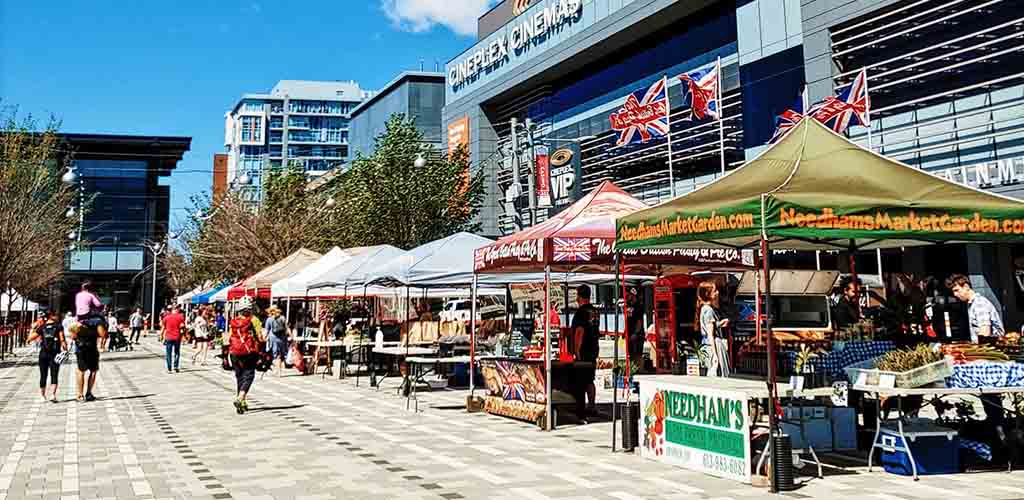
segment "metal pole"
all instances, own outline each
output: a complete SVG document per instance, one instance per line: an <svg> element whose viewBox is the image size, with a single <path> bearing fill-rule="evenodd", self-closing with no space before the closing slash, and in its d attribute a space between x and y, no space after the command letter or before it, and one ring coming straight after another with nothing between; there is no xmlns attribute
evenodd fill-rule
<svg viewBox="0 0 1024 500"><path fill-rule="evenodd" d="M157 323L157 317L156 292L157 270L157 263L160 249L158 244L151 248L153 255L153 269L151 295L151 312L150 329L153 330Z"/></svg>
<svg viewBox="0 0 1024 500"><path fill-rule="evenodd" d="M470 396L474 396L475 386L474 380L475 364L476 323L476 308L478 288L478 275L474 272L471 290L471 313L470 342L469 385L470 383Z"/></svg>
<svg viewBox="0 0 1024 500"><path fill-rule="evenodd" d="M551 355L550 328L549 321L544 321L544 338L545 376L546 380L545 391L546 416L545 421L545 426L547 431L551 431L553 427L552 400L551 400L553 392L551 386ZM549 291L550 281L550 265L545 265L544 309L545 319L549 319L550 299Z"/></svg>
<svg viewBox="0 0 1024 500"><path fill-rule="evenodd" d="M777 399L776 382L776 366L775 345L771 325L772 318L771 293L770 247L766 236L762 233L761 245L762 253L763 269L765 276L764 284L765 312L765 324L767 336L768 373L769 405L769 443L777 433L778 425L776 410ZM778 487L777 474L771 473L771 492L775 494L779 491ZM770 443L769 457L773 456Z"/></svg>
<svg viewBox="0 0 1024 500"><path fill-rule="evenodd" d="M716 65L716 77L717 81L716 88L717 95L716 102L718 114L720 143L720 159L721 173L724 174L726 170L724 139L724 107L722 97L722 86L724 81L721 64L721 58L719 55Z"/></svg>
<svg viewBox="0 0 1024 500"><path fill-rule="evenodd" d="M530 218L530 225L536 225L536 206L537 202L535 189L536 165L532 128L533 124L531 118L526 118L524 122L524 127L527 133L529 165L528 182L528 194Z"/></svg>
<svg viewBox="0 0 1024 500"><path fill-rule="evenodd" d="M675 199L676 193L674 178L673 158L672 149L672 137L671 128L672 124L671 115L671 101L667 76L663 76L663 78L666 97L666 117L668 124L667 142L668 154L668 163L670 190L670 196Z"/></svg>
<svg viewBox="0 0 1024 500"><path fill-rule="evenodd" d="M616 425L618 413L618 397L617 378L619 353L618 346L619 342L617 337L613 347L613 372L612 383L613 387L612 428L612 451L616 453L616 437L617 439ZM618 307L619 298L620 262L621 253L616 252L614 256L615 282L614 287L614 313L615 331L617 335L619 331L619 311Z"/></svg>

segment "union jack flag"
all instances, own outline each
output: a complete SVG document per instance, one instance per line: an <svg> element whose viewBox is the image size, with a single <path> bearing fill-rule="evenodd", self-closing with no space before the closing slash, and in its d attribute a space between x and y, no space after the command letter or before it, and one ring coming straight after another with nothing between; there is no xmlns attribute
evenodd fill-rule
<svg viewBox="0 0 1024 500"><path fill-rule="evenodd" d="M718 102L720 66L717 64L710 68L682 74L678 76L681 82L688 86L693 117L702 120L708 117L715 119L720 119Z"/></svg>
<svg viewBox="0 0 1024 500"><path fill-rule="evenodd" d="M510 363L499 361L495 364L502 383L502 396L504 400L513 400L526 401L526 388L515 368Z"/></svg>
<svg viewBox="0 0 1024 500"><path fill-rule="evenodd" d="M796 102L792 108L786 110L781 114L777 116L775 121L776 129L773 135L768 142L768 144L773 144L783 137L787 132L799 123L804 117L804 110L803 95L798 97Z"/></svg>
<svg viewBox="0 0 1024 500"><path fill-rule="evenodd" d="M621 132L615 144L621 146L632 143L638 133L640 137L640 142L647 142L654 136L666 136L669 132L669 107L666 78L661 78L645 91L634 92L628 95L622 107L616 112L610 113L609 118L612 129Z"/></svg>
<svg viewBox="0 0 1024 500"><path fill-rule="evenodd" d="M838 96L831 96L825 99L817 109L813 111L812 116L819 121L838 133L844 133L850 125L856 125L869 126L870 99L868 89L866 70L862 70L857 76L852 83L843 89Z"/></svg>
<svg viewBox="0 0 1024 500"><path fill-rule="evenodd" d="M559 262L568 261L566 262L589 261L591 258L591 252L588 238L554 238L554 260Z"/></svg>

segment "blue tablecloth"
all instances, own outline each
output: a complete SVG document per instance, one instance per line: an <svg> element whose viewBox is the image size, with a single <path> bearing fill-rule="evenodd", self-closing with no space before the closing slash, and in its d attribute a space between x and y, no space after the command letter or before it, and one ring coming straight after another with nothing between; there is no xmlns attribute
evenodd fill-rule
<svg viewBox="0 0 1024 500"><path fill-rule="evenodd" d="M992 459L992 454L991 447L982 443L962 438L960 438L958 442L960 448L969 450L977 455L982 460L990 462Z"/></svg>
<svg viewBox="0 0 1024 500"><path fill-rule="evenodd" d="M895 344L891 341L852 341L845 344L843 349L820 354L810 359L810 363L816 373L824 373L835 381L848 380L844 368L857 363L875 358L895 349ZM787 360L795 366L796 352L790 352Z"/></svg>
<svg viewBox="0 0 1024 500"><path fill-rule="evenodd" d="M975 361L970 363L955 365L953 375L946 380L947 386L954 388L1002 387L1019 387L1024 386L1024 365L1014 362Z"/></svg>

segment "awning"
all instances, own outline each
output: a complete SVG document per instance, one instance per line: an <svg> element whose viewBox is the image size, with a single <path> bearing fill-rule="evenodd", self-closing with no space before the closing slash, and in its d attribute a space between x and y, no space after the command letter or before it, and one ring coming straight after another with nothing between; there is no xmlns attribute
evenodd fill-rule
<svg viewBox="0 0 1024 500"><path fill-rule="evenodd" d="M617 218L617 244L619 249L741 248L758 245L763 231L772 247L810 250L891 248L937 243L1024 241L1024 202L955 183L881 155L860 146L814 120L803 120L777 143L746 164L707 186L659 205Z"/></svg>
<svg viewBox="0 0 1024 500"><path fill-rule="evenodd" d="M320 275L312 279L309 286L309 296L339 296L362 295L363 287L368 271L385 263L405 252L391 245L378 245L380 246L367 247L365 251L329 269ZM386 289L380 292L385 295L392 293Z"/></svg>
<svg viewBox="0 0 1024 500"><path fill-rule="evenodd" d="M605 181L583 198L548 220L480 248L474 253L474 270L478 273L504 273L541 272L548 265L553 272L609 272L614 261L615 245L615 219L648 207L609 181ZM719 266L734 267L753 266L753 253L744 254L738 250L723 249L719 250L698 250L632 251L623 253L628 273L657 275L659 266L674 266L700 268Z"/></svg>
<svg viewBox="0 0 1024 500"><path fill-rule="evenodd" d="M265 298L271 298L271 287L274 282L293 275L320 258L321 254L303 248L298 250L285 258L265 268L243 281L241 285L232 288L228 294L228 299L233 300L246 296Z"/></svg>

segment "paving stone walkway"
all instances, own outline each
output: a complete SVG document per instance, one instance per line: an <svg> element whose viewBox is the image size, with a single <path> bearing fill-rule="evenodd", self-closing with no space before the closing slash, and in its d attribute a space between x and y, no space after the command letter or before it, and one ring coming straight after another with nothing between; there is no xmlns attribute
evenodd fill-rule
<svg viewBox="0 0 1024 500"><path fill-rule="evenodd" d="M74 402L73 365L63 366L60 403L43 402L37 391L38 374L34 350L26 349L0 367L0 499L332 499L598 499L603 500L764 498L768 490L723 480L641 459L631 454L610 453L610 422L563 426L549 434L530 424L484 414L469 414L463 409L465 392L439 391L420 395L420 412L410 411L391 385L377 391L369 388L366 379L323 379L319 376L256 377L249 414L237 416L232 405L234 375L215 366L191 367L189 349L183 349L183 372L168 375L163 366L161 346L150 337L135 352L103 353L96 403ZM827 469L827 478L809 480L800 490L784 495L793 498L904 500L935 498L1024 499L1024 472L966 474L924 478L918 482L859 467L849 470Z"/></svg>

